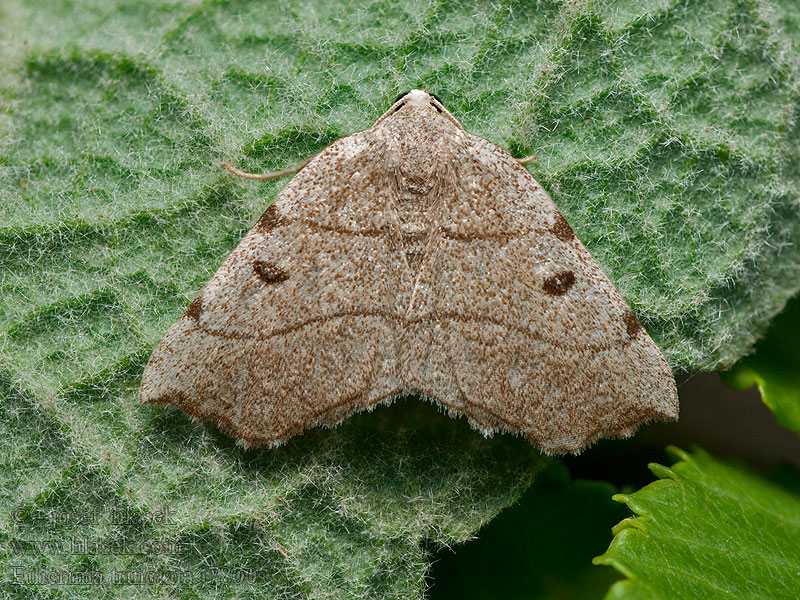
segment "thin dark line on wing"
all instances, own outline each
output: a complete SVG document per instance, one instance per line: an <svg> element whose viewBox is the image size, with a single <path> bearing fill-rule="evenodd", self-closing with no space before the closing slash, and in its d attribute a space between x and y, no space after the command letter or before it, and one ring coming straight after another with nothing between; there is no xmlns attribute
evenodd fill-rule
<svg viewBox="0 0 800 600"><path fill-rule="evenodd" d="M276 328L264 335L234 334L225 332L202 326L198 323L197 327L206 333L226 339L264 339L287 334L305 327L339 318L358 317L381 317L391 320L395 318L386 311L376 310L350 310L348 311L341 311L328 315L321 315L309 318L298 322L294 324Z"/></svg>
<svg viewBox="0 0 800 600"><path fill-rule="evenodd" d="M548 338L533 330L511 323L482 315L467 315L455 313L432 313L428 315L411 317L391 313L381 310L346 310L327 315L320 315L289 325L276 328L264 335L233 334L205 327L196 321L196 327L208 334L225 339L266 339L277 336L285 335L315 324L343 318L372 318L377 317L392 321L403 326L413 325L421 323L432 323L444 321L456 321L462 323L492 324L516 331L528 337L536 339L560 348L576 348L597 352L624 347L631 343L634 337L598 344L587 345L575 344L565 344L563 338Z"/></svg>
<svg viewBox="0 0 800 600"><path fill-rule="evenodd" d="M268 228L257 225L259 233L266 233L274 227L280 227L295 224L300 224L312 230L335 233L342 235L372 237L387 237L390 233L390 226L362 229L349 229L327 225L305 219L291 220L281 216L278 224ZM498 240L507 243L513 240L535 235L549 234L558 237L551 228L531 228L520 232L504 232L479 235L469 235L446 229L440 229L441 235L446 239L464 242L486 240Z"/></svg>

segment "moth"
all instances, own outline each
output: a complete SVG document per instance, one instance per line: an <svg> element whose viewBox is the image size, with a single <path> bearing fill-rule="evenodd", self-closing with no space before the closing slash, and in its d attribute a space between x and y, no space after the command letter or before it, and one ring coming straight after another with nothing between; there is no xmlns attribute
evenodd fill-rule
<svg viewBox="0 0 800 600"><path fill-rule="evenodd" d="M453 416L465 415L470 425L487 435L500 431L520 434L547 453L577 452L600 437L629 437L643 421L677 419L678 401L673 375L660 351L539 183L504 149L465 130L436 97L423 90L413 90L399 98L370 129L341 138L295 169L261 176L228 169L244 177L266 179L297 172L157 346L144 372L140 401L175 405L196 419L211 419L246 447L280 445L309 427L335 425L353 414L412 392L441 405Z"/></svg>

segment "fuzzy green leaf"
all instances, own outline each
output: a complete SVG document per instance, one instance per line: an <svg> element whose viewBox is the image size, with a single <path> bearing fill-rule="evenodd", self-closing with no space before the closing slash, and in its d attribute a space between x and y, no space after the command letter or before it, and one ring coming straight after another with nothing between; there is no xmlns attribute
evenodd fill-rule
<svg viewBox="0 0 800 600"><path fill-rule="evenodd" d="M335 430L313 431L277 450L246 452L174 412L159 411L149 418L133 405L134 377L125 382L129 392L83 391L85 406L98 414L85 422L94 429L81 436L5 381L0 383L0 436L6 449L0 455L0 596L12 598L184 597L213 598L410 598L420 594L428 566L426 549L463 542L527 488L540 461L527 442L507 439L485 440L463 422L456 422L423 403L410 401L356 417Z"/></svg>
<svg viewBox="0 0 800 600"><path fill-rule="evenodd" d="M721 374L723 381L738 389L746 389L753 385L757 385L764 402L774 414L776 421L800 434L800 297L790 302L782 314L778 316L770 327L764 339L759 342L753 354L742 359L731 370Z"/></svg>
<svg viewBox="0 0 800 600"><path fill-rule="evenodd" d="M791 473L793 485L777 485L746 467L717 459L700 450L688 453L672 448L673 452L680 461L670 468L654 464L650 467L661 479L632 494L616 495L615 499L626 504L638 516L621 522L615 529L615 538L606 553L595 559L595 563L613 566L628 578L613 586L606 598L610 600L646 599L659 600L699 600L725 598L748 600L792 600L800 597L800 493L800 473L795 468Z"/></svg>
<svg viewBox="0 0 800 600"><path fill-rule="evenodd" d="M531 167L677 368L710 368L735 362L800 284L798 194L800 187L797 50L782 24L791 22L790 11L770 12L762 1L670 2L298 2L91 1L47 2L8 0L0 12L3 41L0 47L0 377L12 407L0 454L10 459L3 484L3 535L9 536L17 511L35 516L58 505L121 506L140 517L127 536L187 541L187 552L176 559L149 554L131 560L132 568L178 563L197 576L211 559L253 565L262 595L407 597L419 589L427 564L420 546L456 543L521 494L540 463L525 445L506 440L488 442L426 409L389 408L332 432L313 432L276 453L242 454L228 440L169 411L135 405L142 370L153 347L283 184L234 181L216 166L224 160L254 171L293 165L338 137L370 126L398 93L420 85L438 93L468 130L540 160ZM115 540L117 530L68 522L56 534ZM108 572L122 559L96 554L78 561ZM208 581L166 588L213 597ZM174 519L153 529L147 515L165 505ZM52 569L61 559L47 553L19 559ZM96 597L97 591L69 587L63 593ZM430 430L416 422L417 411L431 421Z"/></svg>

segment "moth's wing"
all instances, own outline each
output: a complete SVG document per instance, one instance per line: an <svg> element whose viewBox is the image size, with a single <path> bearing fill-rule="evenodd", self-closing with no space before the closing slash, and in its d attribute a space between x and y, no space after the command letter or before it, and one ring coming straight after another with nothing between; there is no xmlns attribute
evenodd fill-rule
<svg viewBox="0 0 800 600"><path fill-rule="evenodd" d="M314 424L334 424L354 411L369 406L397 391L388 365L394 365L395 326L386 303L397 281L396 264L386 238L382 212L374 208L384 192L366 189L372 184L366 176L376 161L363 134L353 134L332 144L295 176L223 264L156 349L143 375L141 402L174 404L196 418L217 420L224 430L247 445L275 445Z"/></svg>
<svg viewBox="0 0 800 600"><path fill-rule="evenodd" d="M540 185L505 151L481 138L470 136L457 166L456 194L445 194L439 246L431 255L427 281L422 281L418 290L416 318L421 335L429 335L431 362L449 366L451 385L458 393L442 393L442 376L430 383L439 387L440 400L486 432L501 430L521 433L548 453L576 452L599 437L629 436L644 420L677 418L678 400L673 376L662 354ZM417 371L413 377L418 381L431 376Z"/></svg>

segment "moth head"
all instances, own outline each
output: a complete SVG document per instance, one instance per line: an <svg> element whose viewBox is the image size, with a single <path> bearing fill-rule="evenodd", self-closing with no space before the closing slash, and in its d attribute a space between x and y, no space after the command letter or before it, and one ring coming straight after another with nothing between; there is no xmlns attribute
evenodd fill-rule
<svg viewBox="0 0 800 600"><path fill-rule="evenodd" d="M434 94L429 94L427 91L419 89L413 89L407 93L399 96L397 101L403 101L401 105L410 106L426 107L431 106L441 113L444 109L442 104L438 97Z"/></svg>
<svg viewBox="0 0 800 600"><path fill-rule="evenodd" d="M434 111L451 122L460 129L463 130L461 124L450 114L436 95L430 93L423 89L414 89L410 91L399 95L389 110L374 124L377 125L389 117L401 111L411 109L425 109Z"/></svg>

